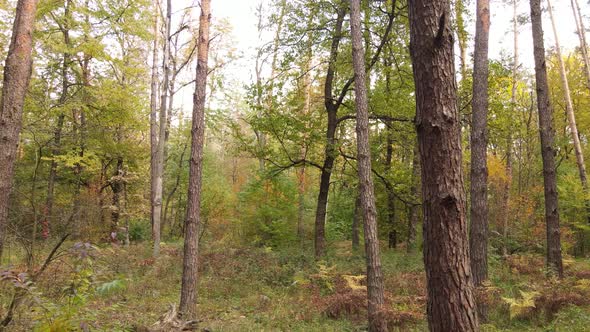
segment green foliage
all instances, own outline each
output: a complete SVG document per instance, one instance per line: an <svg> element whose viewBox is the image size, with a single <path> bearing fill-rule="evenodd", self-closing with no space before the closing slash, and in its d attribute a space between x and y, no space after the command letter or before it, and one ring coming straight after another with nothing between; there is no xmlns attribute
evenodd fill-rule
<svg viewBox="0 0 590 332"><path fill-rule="evenodd" d="M134 219L130 222L129 229L129 237L130 241L137 242L145 241L149 239L151 235L151 226L149 220Z"/></svg>
<svg viewBox="0 0 590 332"><path fill-rule="evenodd" d="M241 221L246 240L258 246L267 246L276 247L289 245L294 241L295 229L297 214L297 193L294 181L284 174L280 174L267 179L255 179L246 184L243 190L239 195L239 207L242 212Z"/></svg>

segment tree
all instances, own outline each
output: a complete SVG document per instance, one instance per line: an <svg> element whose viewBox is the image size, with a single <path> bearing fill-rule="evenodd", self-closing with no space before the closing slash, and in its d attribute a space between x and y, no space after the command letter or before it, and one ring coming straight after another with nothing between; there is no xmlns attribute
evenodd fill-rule
<svg viewBox="0 0 590 332"><path fill-rule="evenodd" d="M369 121L367 85L365 67L365 54L363 45L361 25L360 0L351 0L351 19L352 53L355 78L355 94L357 118L356 125L359 186L359 193L364 224L364 231L367 272L368 306L369 331L387 331L387 323L383 316L384 298L384 288L381 267L379 243L377 227L377 214L372 173L371 151L369 141Z"/></svg>
<svg viewBox="0 0 590 332"><path fill-rule="evenodd" d="M590 89L590 60L589 60L587 43L585 34L586 32L578 0L571 0L571 6L572 8L578 36L580 41L580 48L584 62L587 85L588 89Z"/></svg>
<svg viewBox="0 0 590 332"><path fill-rule="evenodd" d="M154 218L155 214L154 211L157 187L156 184L158 172L157 172L158 130L158 122L157 118L158 112L158 90L159 82L158 57L159 53L158 49L159 31L159 10L160 4L159 0L154 0L152 4L153 8L153 28L152 32L153 36L152 57L151 80L150 111L150 202L151 214L152 236L154 239L154 251L156 246L155 239L157 231L154 227Z"/></svg>
<svg viewBox="0 0 590 332"><path fill-rule="evenodd" d="M22 123L23 106L32 71L32 56L34 23L38 0L19 0L17 4L11 40L5 64L2 91L0 99L0 257L1 259L4 243L5 229L8 221L9 211L9 200L11 191L17 150Z"/></svg>
<svg viewBox="0 0 590 332"><path fill-rule="evenodd" d="M558 204L557 179L555 157L553 117L553 110L550 102L549 93L542 22L542 14L540 0L530 0L532 31L534 49L537 104L539 116L539 130L541 142L541 151L543 163L544 194L545 200L545 216L547 240L547 266L561 278L563 275L563 268L562 261Z"/></svg>
<svg viewBox="0 0 590 332"><path fill-rule="evenodd" d="M558 34L552 7L550 0L547 1L555 40L555 46L556 54L558 59L560 76L564 92L566 111L568 121L576 158L576 162L578 169L578 173L582 187L586 196L588 195L589 191L586 169L583 152L575 116L571 95L569 83L565 66L561 51L561 47L559 41ZM590 212L590 203L586 197L586 205Z"/></svg>
<svg viewBox="0 0 590 332"><path fill-rule="evenodd" d="M191 141L191 147L187 212L185 223L184 253L180 308L180 312L185 319L194 319L196 314L198 259L199 233L201 217L201 197L205 116L206 94L208 68L209 38L209 30L211 18L210 5L210 0L201 0L201 14L200 12L197 58L196 83L193 108L193 117Z"/></svg>
<svg viewBox="0 0 590 332"><path fill-rule="evenodd" d="M411 0L409 6L411 55L413 64L417 106L416 125L420 149L424 222L424 257L427 280L428 301L427 308L429 327L431 331L477 331L479 326L475 303L467 240L466 201L463 186L461 138L456 88L452 30L450 26L450 4L448 0L427 1L423 0Z"/></svg>
<svg viewBox="0 0 590 332"><path fill-rule="evenodd" d="M489 0L477 0L477 12L474 57L473 84L472 114L471 149L471 203L470 210L471 220L470 235L469 239L471 266L474 284L477 287L481 286L488 278L487 250L488 246L488 182L487 156L488 134L487 124L488 106L488 87L489 65L488 54L490 15Z"/></svg>
<svg viewBox="0 0 590 332"><path fill-rule="evenodd" d="M172 4L171 0L167 0L167 8L165 24L165 36L162 65L163 69L163 79L160 100L160 108L158 133L158 141L155 160L155 182L153 198L153 214L152 218L153 222L153 238L154 242L153 251L153 256L156 257L159 255L160 240L160 230L162 214L163 196L163 184L165 157L165 151L168 109L168 99L170 72L170 56L172 9Z"/></svg>

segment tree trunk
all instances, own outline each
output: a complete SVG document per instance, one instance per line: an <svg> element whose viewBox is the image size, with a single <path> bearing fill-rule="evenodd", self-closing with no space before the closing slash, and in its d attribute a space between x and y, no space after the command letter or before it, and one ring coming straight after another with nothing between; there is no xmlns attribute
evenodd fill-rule
<svg viewBox="0 0 590 332"><path fill-rule="evenodd" d="M586 169L582 147L577 127L576 121L567 74L561 51L556 25L550 0L547 0L548 8L550 15L555 41L556 54L558 58L560 74L561 79L564 91L564 96L566 104L566 112L572 138L580 180L585 196L588 197L589 190ZM588 212L590 212L590 203L586 197L584 200ZM590 215L586 217L590 218Z"/></svg>
<svg viewBox="0 0 590 332"><path fill-rule="evenodd" d="M119 224L121 212L121 195L123 191L123 185L124 181L123 176L123 158L118 156L115 171L111 180L112 198L111 225L110 229L111 233L111 239L114 243L116 241L119 228Z"/></svg>
<svg viewBox="0 0 590 332"><path fill-rule="evenodd" d="M590 60L589 60L587 43L585 33L585 28L578 0L571 0L571 4L578 34L580 42L580 47L584 62L585 67L585 71L587 82L587 86L590 90Z"/></svg>
<svg viewBox="0 0 590 332"><path fill-rule="evenodd" d="M505 171L507 176L507 180L505 184L502 202L502 212L501 210L503 239L502 248L502 255L507 257L508 251L508 234L510 214L509 209L510 193L512 185L512 153L513 145L512 130L509 130L506 145L506 164ZM514 51L512 69L511 109L513 114L515 115L517 110L516 106L517 102L518 72L519 63L518 32L518 4L517 0L513 0L513 23L514 45Z"/></svg>
<svg viewBox="0 0 590 332"><path fill-rule="evenodd" d="M488 278L487 250L488 244L488 217L487 184L488 173L487 166L487 151L488 137L487 128L488 98L488 76L489 72L488 59L490 15L489 0L477 0L476 32L475 39L473 85L472 115L471 150L471 202L470 213L471 217L470 238L471 268L475 287L481 286Z"/></svg>
<svg viewBox="0 0 590 332"><path fill-rule="evenodd" d="M532 30L534 49L536 82L537 100L539 115L539 124L543 165L544 188L545 202L545 216L547 232L547 266L561 278L563 273L558 206L557 177L556 173L554 139L553 116L553 110L550 101L545 55L545 50L542 23L542 14L540 0L530 0Z"/></svg>
<svg viewBox="0 0 590 332"><path fill-rule="evenodd" d="M11 39L4 69L2 92L0 99L0 260L3 251L6 226L8 222L9 210L9 202L20 133L22 126L22 117L24 101L31 75L32 67L33 32L38 0L19 0L17 4Z"/></svg>
<svg viewBox="0 0 590 332"><path fill-rule="evenodd" d="M326 143L324 161L322 167L315 219L315 254L316 258L324 257L326 251L325 226L331 175L337 152L335 144L336 143L337 113L339 106L334 99L333 91L332 90L335 79L336 62L338 54L339 46L342 36L342 27L346 11L346 7L342 5L338 8L334 32L332 36L331 48L328 69L325 81L324 90L324 102L327 114L327 118Z"/></svg>
<svg viewBox="0 0 590 332"><path fill-rule="evenodd" d="M367 271L368 307L369 331L388 331L387 322L383 314L384 308L384 292L383 277L381 269L379 242L377 227L377 213L372 175L372 169L371 152L369 138L369 110L364 51L361 26L360 0L351 0L351 15L352 54L355 77L355 88L357 120L356 124L358 164L359 192L364 223L364 231Z"/></svg>
<svg viewBox="0 0 590 332"><path fill-rule="evenodd" d="M456 24L456 32L460 55L460 66L461 80L463 81L467 76L467 52L468 34L465 28L465 21L464 17L465 7L463 0L455 0L454 5Z"/></svg>
<svg viewBox="0 0 590 332"><path fill-rule="evenodd" d="M457 102L452 30L450 26L450 0L411 0L409 4L411 51L416 89L417 112L416 123L420 148L424 221L424 257L427 280L428 299L427 308L429 327L431 331L478 331L478 320L474 297L467 238L466 203L462 170L461 130Z"/></svg>
<svg viewBox="0 0 590 332"><path fill-rule="evenodd" d="M153 257L159 256L161 231L160 230L162 214L163 192L163 183L165 159L165 152L167 120L168 95L169 89L170 65L170 45L172 6L171 0L167 0L167 10L165 36L162 67L163 65L163 79L160 104L159 125L158 141L156 155L156 175L153 213L152 217L153 223L153 236L154 240L153 251Z"/></svg>
<svg viewBox="0 0 590 332"><path fill-rule="evenodd" d="M155 199L157 176L157 155L158 131L159 133L157 116L158 110L158 86L159 84L158 61L159 17L159 0L153 0L154 16L153 29L152 31L154 40L153 42L152 57L151 80L150 113L150 200L151 214L152 238L155 238L154 219Z"/></svg>
<svg viewBox="0 0 590 332"><path fill-rule="evenodd" d="M184 319L191 320L196 319L198 258L199 231L201 218L201 206L202 166L204 144L206 92L208 67L209 39L209 30L211 18L210 9L210 0L201 0L201 12L199 22L199 29L197 57L196 84L194 100L191 147L187 212L185 227L183 270L180 306L180 311Z"/></svg>

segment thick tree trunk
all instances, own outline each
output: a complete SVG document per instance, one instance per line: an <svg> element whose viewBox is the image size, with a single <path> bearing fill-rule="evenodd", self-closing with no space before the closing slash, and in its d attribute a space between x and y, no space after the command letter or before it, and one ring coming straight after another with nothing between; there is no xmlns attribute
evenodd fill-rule
<svg viewBox="0 0 590 332"><path fill-rule="evenodd" d="M337 151L335 145L336 141L337 117L338 105L334 98L332 89L335 79L335 70L339 47L342 36L342 27L346 11L345 5L338 8L334 32L332 36L331 48L328 68L324 88L324 101L327 114L327 118L326 143L324 161L322 167L315 219L315 254L316 258L324 257L326 251L325 226L331 175Z"/></svg>
<svg viewBox="0 0 590 332"><path fill-rule="evenodd" d="M547 0L548 8L550 15L555 41L556 54L558 58L559 67L562 84L564 91L564 96L566 104L566 112L573 143L580 181L586 197L588 196L589 191L587 175L583 152L579 134L578 131L576 121L567 74L561 51L556 25L550 0ZM590 202L585 198L585 205L589 211L590 209Z"/></svg>
<svg viewBox="0 0 590 332"><path fill-rule="evenodd" d="M151 213L152 237L155 238L154 219L155 198L157 175L157 155L158 131L159 133L157 116L158 112L158 100L159 78L158 62L159 19L159 0L153 0L154 19L152 32L154 40L153 42L152 57L151 80L150 113L150 201Z"/></svg>
<svg viewBox="0 0 590 332"><path fill-rule="evenodd" d="M547 232L547 266L561 278L563 275L562 256L560 238L560 223L558 209L557 177L556 173L554 139L553 116L553 110L550 101L545 55L545 51L542 22L542 14L540 0L530 0L532 30L534 49L536 82L537 100L539 115L539 122L541 145L541 150L543 162L544 191L545 199L545 216Z"/></svg>
<svg viewBox="0 0 590 332"><path fill-rule="evenodd" d="M204 143L206 92L208 67L209 39L209 30L211 18L210 5L210 0L201 0L201 12L199 22L199 29L197 57L196 84L194 100L191 147L187 212L185 223L184 256L180 307L180 311L185 320L196 320L198 257L199 232L201 217L201 206L202 166Z"/></svg>
<svg viewBox="0 0 590 332"><path fill-rule="evenodd" d="M457 103L452 29L450 27L450 0L411 0L409 4L411 45L411 51L416 89L417 112L416 123L420 148L424 221L424 257L427 280L428 299L427 308L429 326L431 331L478 331L478 323L469 258L467 235L466 206L462 168L461 131Z"/></svg>
<svg viewBox="0 0 590 332"><path fill-rule="evenodd" d="M170 71L170 44L171 26L172 4L171 0L167 0L167 10L165 36L162 67L163 65L163 79L160 104L159 125L159 130L155 164L156 168L154 192L153 216L152 214L153 226L153 238L154 242L153 249L153 256L156 257L159 255L160 247L162 209L163 201L163 183L165 159L165 149L166 139L168 98Z"/></svg>
<svg viewBox="0 0 590 332"><path fill-rule="evenodd" d="M17 4L11 39L5 64L2 91L0 98L0 258L1 260L4 245L5 231L9 214L9 202L20 133L22 126L22 117L24 101L31 75L32 67L33 30L38 0L19 0Z"/></svg>
<svg viewBox="0 0 590 332"><path fill-rule="evenodd" d="M474 58L473 85L472 115L471 150L471 200L470 213L471 217L470 238L471 268L475 287L481 286L488 278L487 250L488 244L488 221L487 180L488 176L487 163L487 155L488 133L487 127L488 101L488 76L489 72L488 59L490 15L489 0L477 0L477 13Z"/></svg>
<svg viewBox="0 0 590 332"><path fill-rule="evenodd" d="M369 138L369 110L364 51L361 26L360 0L351 0L351 16L352 54L355 77L355 100L357 117L356 126L359 185L359 191L364 223L364 231L367 272L368 306L369 332L388 331L387 322L383 313L384 309L384 288L381 267L379 241L377 227L377 213L372 175L372 169L371 152Z"/></svg>

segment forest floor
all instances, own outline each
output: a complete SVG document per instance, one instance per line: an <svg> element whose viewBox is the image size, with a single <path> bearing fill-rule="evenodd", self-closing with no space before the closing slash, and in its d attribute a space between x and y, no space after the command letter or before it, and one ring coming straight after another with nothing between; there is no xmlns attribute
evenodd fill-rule
<svg viewBox="0 0 590 332"><path fill-rule="evenodd" d="M199 331L366 331L365 291L362 276L365 264L362 254L352 252L349 243L332 243L333 250L325 261L315 262L309 249L273 250L269 248L232 248L225 245L205 246L202 251L200 267L199 304ZM27 282L25 275L18 275L26 266L12 265L10 271L2 271L0 289L0 316L4 317L17 285L27 291L27 297L16 310L9 331L133 331L138 327L151 325L174 304L178 302L182 268L182 243L163 243L160 259L153 261L149 244L134 244L129 247L106 245L90 248L67 242L62 248L74 248L63 252L34 283ZM488 322L482 326L482 331L587 331L590 326L590 260L565 259L566 278L561 281L545 278L542 255L512 255L504 260L492 255L490 259L491 284L478 296L488 304ZM382 258L388 308L387 316L393 331L426 331L425 310L425 276L420 253L408 254L400 250L384 250ZM11 253L11 261L17 261L18 253Z"/></svg>

